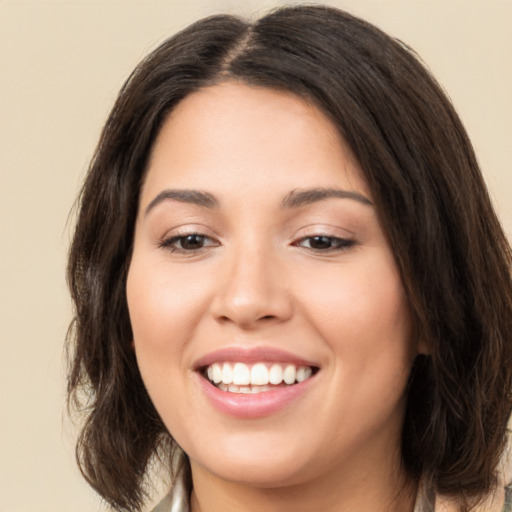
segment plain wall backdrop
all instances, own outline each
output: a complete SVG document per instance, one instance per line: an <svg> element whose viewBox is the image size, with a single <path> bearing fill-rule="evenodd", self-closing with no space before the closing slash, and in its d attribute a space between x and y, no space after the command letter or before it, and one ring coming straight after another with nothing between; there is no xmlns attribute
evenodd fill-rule
<svg viewBox="0 0 512 512"><path fill-rule="evenodd" d="M209 0L166 1L92 0L0 0L0 314L0 512L93 512L104 507L82 480L74 461L74 425L65 418L65 389L63 341L72 314L64 278L66 257L73 220L66 222L106 116L122 83L139 60L165 38L200 17L219 12L259 16L269 8L291 2ZM505 230L512 239L512 0L372 1L362 0L324 1L362 16L417 50L452 99L470 134Z"/></svg>

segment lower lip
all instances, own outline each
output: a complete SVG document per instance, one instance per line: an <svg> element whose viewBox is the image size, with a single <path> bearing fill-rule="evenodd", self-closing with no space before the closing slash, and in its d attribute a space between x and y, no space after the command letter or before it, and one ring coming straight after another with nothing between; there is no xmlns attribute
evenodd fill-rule
<svg viewBox="0 0 512 512"><path fill-rule="evenodd" d="M214 407L222 413L232 416L247 419L258 418L269 416L282 410L305 393L314 379L314 376L302 382L289 386L276 387L276 389L253 394L249 394L228 392L220 390L199 374L198 375L199 381L204 392Z"/></svg>

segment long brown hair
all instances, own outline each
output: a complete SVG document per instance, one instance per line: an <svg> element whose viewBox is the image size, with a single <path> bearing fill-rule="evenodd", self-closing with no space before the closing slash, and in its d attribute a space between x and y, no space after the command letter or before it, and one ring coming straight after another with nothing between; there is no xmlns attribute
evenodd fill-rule
<svg viewBox="0 0 512 512"><path fill-rule="evenodd" d="M159 417L143 385L131 345L132 336L125 292L139 193L151 147L165 118L181 99L199 89L228 79L284 90L308 99L330 117L358 160L375 201L379 217L397 261L414 316L417 332L428 346L429 356L418 356L411 373L402 442L403 464L413 478L422 477L439 492L470 499L482 497L496 482L496 468L505 443L507 421L511 409L512 343L512 313L511 250L491 205L470 141L449 100L410 49L366 22L334 8L318 6L282 7L251 24L233 16L206 17L166 41L139 65L125 83L104 128L79 199L79 216L69 256L68 279L76 313L68 337L70 364L68 387L70 401L86 414L77 447L77 457L85 478L116 510L137 511L144 500L144 480L149 462L159 449L168 457L177 447Z"/></svg>

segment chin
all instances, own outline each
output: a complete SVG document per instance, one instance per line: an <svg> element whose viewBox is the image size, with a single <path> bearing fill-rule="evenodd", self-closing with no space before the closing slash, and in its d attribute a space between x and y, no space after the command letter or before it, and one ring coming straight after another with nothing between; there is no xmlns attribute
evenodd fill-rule
<svg viewBox="0 0 512 512"><path fill-rule="evenodd" d="M241 461L232 461L230 460L220 465L204 468L218 478L231 483L250 487L274 489L303 484L308 479L298 467L288 462L277 462L273 460L268 460L264 463L259 462L255 463L247 460Z"/></svg>
<svg viewBox="0 0 512 512"><path fill-rule="evenodd" d="M198 457L191 456L191 467L197 466L223 480L238 484L262 488L276 488L301 484L308 480L308 474L317 466L311 457L307 457L304 451L294 446L287 446L282 442L277 446L273 443L264 444L260 442L256 443L248 441L244 443L244 449L237 449L234 443L229 447L209 453L198 454ZM310 462L306 463L308 458Z"/></svg>

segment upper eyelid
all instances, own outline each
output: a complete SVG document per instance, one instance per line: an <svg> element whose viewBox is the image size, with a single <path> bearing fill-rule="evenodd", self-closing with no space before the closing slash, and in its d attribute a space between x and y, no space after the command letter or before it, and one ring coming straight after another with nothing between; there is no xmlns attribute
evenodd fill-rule
<svg viewBox="0 0 512 512"><path fill-rule="evenodd" d="M347 228L343 228L339 226L319 223L316 223L304 226L299 229L294 230L294 236L293 234L294 239L318 236L323 236L337 238L350 238L354 239L357 238L356 232Z"/></svg>
<svg viewBox="0 0 512 512"><path fill-rule="evenodd" d="M220 236L211 228L201 224L192 222L178 225L166 230L163 235L159 236L160 240L168 239L178 237L182 237L195 234L203 236L220 240Z"/></svg>

